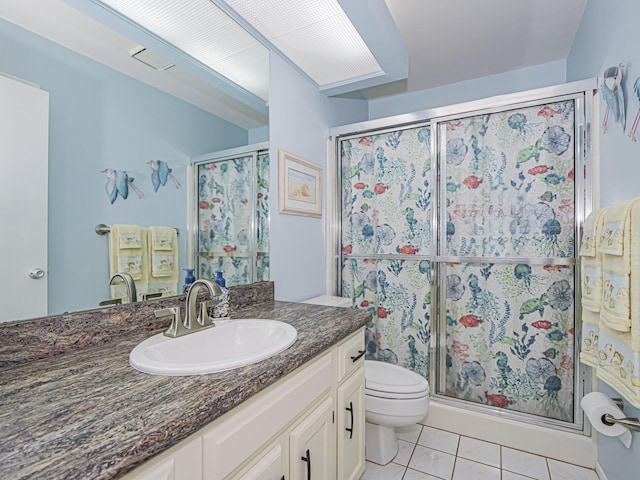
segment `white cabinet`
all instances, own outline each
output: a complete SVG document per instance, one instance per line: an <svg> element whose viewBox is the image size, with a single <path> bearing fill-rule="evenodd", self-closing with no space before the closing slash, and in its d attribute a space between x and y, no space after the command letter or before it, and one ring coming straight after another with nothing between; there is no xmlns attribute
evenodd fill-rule
<svg viewBox="0 0 640 480"><path fill-rule="evenodd" d="M336 474L335 466L336 454L336 439L334 419L334 402L332 397L328 397L308 414L290 433L290 480L321 480L334 478Z"/></svg>
<svg viewBox="0 0 640 480"><path fill-rule="evenodd" d="M337 464L338 480L358 480L364 471L365 461L365 409L365 387L364 368L360 367L346 380L338 387L337 394Z"/></svg>
<svg viewBox="0 0 640 480"><path fill-rule="evenodd" d="M201 442L200 437L196 439L179 444L130 473L125 478L133 480L167 480L198 479L202 477L202 469Z"/></svg>
<svg viewBox="0 0 640 480"><path fill-rule="evenodd" d="M358 480L364 471L364 330L361 329L322 355L246 401L187 439L125 476L127 480Z"/></svg>
<svg viewBox="0 0 640 480"><path fill-rule="evenodd" d="M286 445L282 444L287 442L280 441L266 449L262 454L257 455L257 459L246 468L232 476L230 480L281 480L286 479L286 473L289 469L286 452Z"/></svg>

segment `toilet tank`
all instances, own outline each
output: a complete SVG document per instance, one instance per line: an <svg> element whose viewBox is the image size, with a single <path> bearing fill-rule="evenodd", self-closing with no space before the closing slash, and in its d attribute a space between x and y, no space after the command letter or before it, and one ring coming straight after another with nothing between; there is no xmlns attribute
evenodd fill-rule
<svg viewBox="0 0 640 480"><path fill-rule="evenodd" d="M336 296L326 295L323 295L305 300L300 303L314 304L327 306L342 307L350 308L352 305L352 300L349 298Z"/></svg>

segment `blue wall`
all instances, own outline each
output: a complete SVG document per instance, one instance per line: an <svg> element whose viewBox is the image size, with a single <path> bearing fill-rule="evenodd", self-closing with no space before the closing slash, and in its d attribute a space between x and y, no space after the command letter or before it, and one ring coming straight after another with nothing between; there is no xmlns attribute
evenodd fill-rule
<svg viewBox="0 0 640 480"><path fill-rule="evenodd" d="M180 228L180 265L186 265L186 174L189 157L248 144L247 131L191 105L0 19L0 71L37 83L50 94L49 207L49 314L94 307L108 297L108 239L94 233L95 224L131 223L143 225L168 225ZM109 203L105 189L106 178L99 172L106 168L128 171L144 194L142 200L133 192L126 201L119 197L113 205ZM167 161L182 184L180 190L169 184L154 193L150 178L151 171L146 162L152 158Z"/></svg>
<svg viewBox="0 0 640 480"><path fill-rule="evenodd" d="M557 61L550 63L499 74L425 90L387 97L370 101L369 110L370 119L379 118L465 102L480 99L565 83L565 61Z"/></svg>
<svg viewBox="0 0 640 480"><path fill-rule="evenodd" d="M281 149L321 165L324 173L322 198L326 199L326 185L327 146L329 127L344 123L351 123L367 120L367 103L361 100L327 98L277 54L271 54L270 102L269 125L271 161L271 246L271 279L275 281L276 299L295 301L311 298L325 293L325 236L326 200L323 204L325 210L323 219L282 214L278 214L278 150Z"/></svg>
<svg viewBox="0 0 640 480"><path fill-rule="evenodd" d="M615 2L604 0L589 0L582 21L567 62L567 81L583 78L601 76L605 68L621 63L626 64L624 84L627 98L627 126L624 132L621 125L610 121L607 133L603 135L601 126L605 110L604 103L599 100L599 120L596 125L598 134L600 167L599 183L601 206L606 206L640 195L640 143L633 143L627 135L640 105L633 89L633 84L640 74L640 30L637 25L640 20L640 3L636 0L619 0ZM633 433L632 449L626 449L618 440L598 435L598 462L609 480L627 480L640 477L640 433ZM625 415L640 418L640 411L625 404ZM599 389L610 396L620 396L600 381Z"/></svg>

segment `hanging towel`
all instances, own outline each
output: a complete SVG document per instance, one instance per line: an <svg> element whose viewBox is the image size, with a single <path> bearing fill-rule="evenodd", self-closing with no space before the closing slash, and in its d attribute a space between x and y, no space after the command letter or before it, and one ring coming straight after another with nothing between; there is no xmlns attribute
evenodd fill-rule
<svg viewBox="0 0 640 480"><path fill-rule="evenodd" d="M640 247L640 223L632 221L632 211L639 202L638 198L633 200L621 203L608 207L605 211L597 248L602 255L603 275L602 307L600 316L601 322L611 329L622 332L629 332L631 328L632 307L631 302L631 268L632 242Z"/></svg>
<svg viewBox="0 0 640 480"><path fill-rule="evenodd" d="M606 209L601 209L593 212L586 218L583 228L583 233L579 251L582 266L581 270L582 290L583 321L598 325L602 301L602 286L603 282L602 263L602 253L596 249L597 240L600 236L604 216Z"/></svg>
<svg viewBox="0 0 640 480"><path fill-rule="evenodd" d="M634 406L640 409L640 198L608 207L602 214L602 224L596 247L595 256L590 246L589 236L594 219L597 231L598 215L586 220L580 254L583 265L589 265L589 258L595 259L602 255L602 271L603 275L600 317L597 324L592 322L590 303L596 298L584 289L584 276L582 293L583 315L580 361L595 368L596 376L615 389Z"/></svg>
<svg viewBox="0 0 640 480"><path fill-rule="evenodd" d="M160 293L164 296L177 295L178 291L179 274L178 263L178 248L177 233L175 228L156 226L151 226L149 229L149 265L151 266L149 280L149 294Z"/></svg>
<svg viewBox="0 0 640 480"><path fill-rule="evenodd" d="M128 273L135 282L138 298L142 298L142 294L146 293L146 285L148 281L147 254L147 231L139 226L135 225L120 225L116 224L111 226L109 241L109 253L110 275L112 276L116 273ZM126 290L124 284L111 286L111 292L112 298L122 298L126 296Z"/></svg>

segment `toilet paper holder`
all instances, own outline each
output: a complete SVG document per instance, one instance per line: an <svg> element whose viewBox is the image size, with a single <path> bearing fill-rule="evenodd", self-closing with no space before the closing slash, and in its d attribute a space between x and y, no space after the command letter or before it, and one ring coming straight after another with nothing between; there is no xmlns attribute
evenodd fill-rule
<svg viewBox="0 0 640 480"><path fill-rule="evenodd" d="M629 417L618 419L609 414L604 414L601 418L602 422L606 425L612 426L617 423L622 425L631 430L635 431L640 432L640 420L637 418L633 418ZM624 404L622 398L611 398L622 411Z"/></svg>

